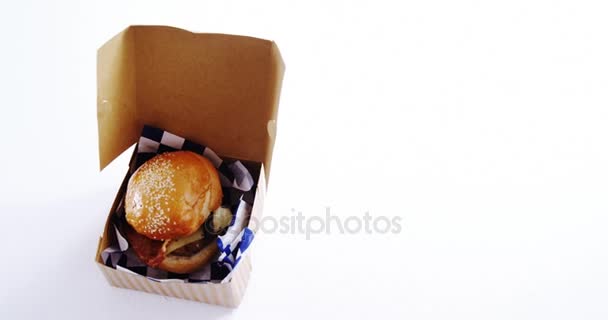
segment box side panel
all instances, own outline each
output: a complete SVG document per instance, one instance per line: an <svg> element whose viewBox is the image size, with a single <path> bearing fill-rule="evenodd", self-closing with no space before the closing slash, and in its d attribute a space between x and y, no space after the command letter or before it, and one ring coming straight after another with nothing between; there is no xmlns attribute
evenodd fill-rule
<svg viewBox="0 0 608 320"><path fill-rule="evenodd" d="M196 301L200 302L228 307L237 307L241 301L248 283L251 270L251 263L250 258L246 257L238 267L234 276L230 282L225 284L203 283L159 282L151 280L143 276L136 274L118 270L99 264L97 264L111 286L147 292L154 294Z"/></svg>
<svg viewBox="0 0 608 320"><path fill-rule="evenodd" d="M100 270L103 275L108 283L112 286L117 286L114 281L113 279L107 271L112 269L106 266L101 263L96 263Z"/></svg>
<svg viewBox="0 0 608 320"><path fill-rule="evenodd" d="M110 40L97 51L97 109L100 169L102 169L136 141L141 128L137 121L136 98L136 77L134 47L134 33L132 29L128 28Z"/></svg>
<svg viewBox="0 0 608 320"><path fill-rule="evenodd" d="M258 182L257 188L251 213L251 217L248 226L256 234L258 230L262 221L264 204L266 189L265 171L265 167L266 166L262 165Z"/></svg>
<svg viewBox="0 0 608 320"><path fill-rule="evenodd" d="M252 269L251 260L251 253L248 253L238 265L236 273L231 280L230 284L232 287L232 295L233 307L237 307L241 302L245 293L248 284Z"/></svg>
<svg viewBox="0 0 608 320"><path fill-rule="evenodd" d="M285 66L279 50L276 44L273 41L271 48L271 64L269 72L270 77L269 81L269 85L272 108L271 109L271 118L267 123L267 129L269 137L268 145L265 150L264 162L266 175L265 176L267 182L269 180L273 151L278 127L277 123L281 88L285 70Z"/></svg>
<svg viewBox="0 0 608 320"><path fill-rule="evenodd" d="M216 153L229 157L260 162L269 161L268 153L273 143L268 131L268 122L276 119L276 66L272 42L265 40L248 37L218 34L198 34L170 27L136 26L135 31L137 73L136 77L138 116L143 123L159 127L211 147Z"/></svg>

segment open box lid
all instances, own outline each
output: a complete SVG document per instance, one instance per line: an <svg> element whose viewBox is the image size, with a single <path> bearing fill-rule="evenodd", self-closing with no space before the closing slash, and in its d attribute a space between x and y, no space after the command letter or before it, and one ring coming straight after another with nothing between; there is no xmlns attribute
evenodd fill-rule
<svg viewBox="0 0 608 320"><path fill-rule="evenodd" d="M131 26L110 40L98 50L97 63L97 99L100 169L104 168L114 159L138 140L143 124L155 126L210 147L220 155L233 158L262 162L268 176L275 136L277 112L284 66L280 53L274 42L250 37L219 34L200 34L165 26Z"/></svg>

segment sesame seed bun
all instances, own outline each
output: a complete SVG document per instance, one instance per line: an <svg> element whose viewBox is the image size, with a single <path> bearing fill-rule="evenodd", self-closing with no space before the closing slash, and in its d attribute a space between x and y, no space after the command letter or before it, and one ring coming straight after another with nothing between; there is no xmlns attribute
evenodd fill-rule
<svg viewBox="0 0 608 320"><path fill-rule="evenodd" d="M217 171L209 160L195 153L187 151L165 152L149 160L139 167L131 177L128 183L125 201L126 220L136 232L151 239L160 240L177 239L191 234L200 228L211 212L221 206L222 191Z"/></svg>

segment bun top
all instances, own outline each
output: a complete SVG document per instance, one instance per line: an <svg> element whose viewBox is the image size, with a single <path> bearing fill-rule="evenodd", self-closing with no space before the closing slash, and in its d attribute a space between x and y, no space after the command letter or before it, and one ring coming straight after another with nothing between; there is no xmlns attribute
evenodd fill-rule
<svg viewBox="0 0 608 320"><path fill-rule="evenodd" d="M199 229L210 213L221 205L222 191L217 171L209 160L195 153L188 151L165 152L149 160L137 169L128 182L125 202L126 220L137 232L152 239L159 240L176 239L190 234Z"/></svg>

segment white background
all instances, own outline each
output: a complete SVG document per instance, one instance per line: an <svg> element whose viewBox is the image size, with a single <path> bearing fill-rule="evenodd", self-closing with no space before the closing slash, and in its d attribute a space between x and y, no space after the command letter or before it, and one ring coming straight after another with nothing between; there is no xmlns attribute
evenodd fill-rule
<svg viewBox="0 0 608 320"><path fill-rule="evenodd" d="M15 1L0 8L0 136L0 226L0 318L179 319L259 318L270 319L363 318L446 319L608 319L608 70L608 9L603 1L473 1L401 1L356 5L348 1L312 3L203 2L153 1L41 2ZM233 310L109 287L93 262L96 243L128 159L123 156L102 173L98 173L95 66L96 48L129 24L167 24L202 32L234 33L273 39L278 43L287 66L281 101L278 135L265 215L279 218L300 211L306 216L324 215L326 206L339 216L401 216L403 229L399 235L315 235L308 241L304 235L264 234L256 239L253 276L241 307Z"/></svg>

